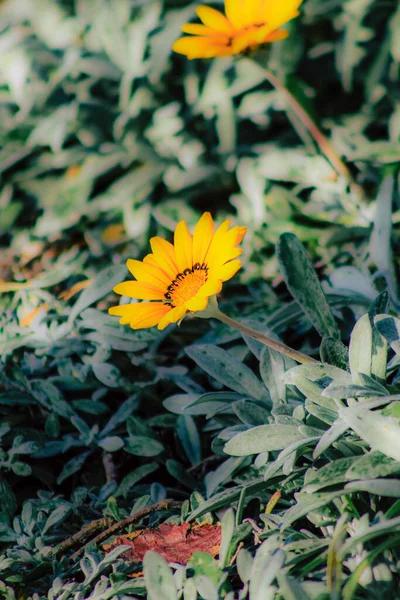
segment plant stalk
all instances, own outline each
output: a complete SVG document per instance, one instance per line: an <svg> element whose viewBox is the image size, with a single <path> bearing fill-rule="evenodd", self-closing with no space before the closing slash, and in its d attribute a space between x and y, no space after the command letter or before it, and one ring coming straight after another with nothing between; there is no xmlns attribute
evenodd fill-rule
<svg viewBox="0 0 400 600"><path fill-rule="evenodd" d="M293 349L288 346L269 337L239 322L217 309L213 316L222 322L248 336L258 341L272 349L280 353L289 357L302 364L312 364L310 363L318 364L318 361L300 352Z"/></svg>

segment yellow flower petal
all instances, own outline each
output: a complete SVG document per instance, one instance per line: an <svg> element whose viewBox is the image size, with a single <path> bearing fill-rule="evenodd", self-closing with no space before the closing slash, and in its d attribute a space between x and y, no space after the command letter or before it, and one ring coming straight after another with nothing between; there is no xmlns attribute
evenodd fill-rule
<svg viewBox="0 0 400 600"><path fill-rule="evenodd" d="M289 32L285 30L281 29L275 31L268 35L268 36L265 40L265 42L274 42L279 41L285 39L289 36Z"/></svg>
<svg viewBox="0 0 400 600"><path fill-rule="evenodd" d="M196 297L198 296L201 297L209 297L217 294L221 291L222 287L222 283L219 279L213 278L212 279L208 279L208 280L201 288L198 293Z"/></svg>
<svg viewBox="0 0 400 600"><path fill-rule="evenodd" d="M121 295L137 299L150 300L158 300L162 299L164 294L162 290L149 284L144 283L136 281L126 281L117 285L113 288L114 292Z"/></svg>
<svg viewBox="0 0 400 600"><path fill-rule="evenodd" d="M187 310L195 312L204 310L207 306L208 302L208 297L197 297L197 296L185 303L185 306Z"/></svg>
<svg viewBox="0 0 400 600"><path fill-rule="evenodd" d="M199 263L202 266L208 250L213 237L214 229L214 225L212 217L210 213L206 212L201 217L195 228L193 236L193 264Z"/></svg>
<svg viewBox="0 0 400 600"><path fill-rule="evenodd" d="M229 36L235 31L228 19L220 12L213 8L206 6L200 6L196 8L196 12L199 17L204 24L205 25L210 28L225 34Z"/></svg>
<svg viewBox="0 0 400 600"><path fill-rule="evenodd" d="M287 0L278 2L274 0L262 0L261 5L260 12L263 16L261 22L264 22L269 25L271 31L277 29L299 14L297 10L302 0Z"/></svg>
<svg viewBox="0 0 400 600"><path fill-rule="evenodd" d="M134 304L135 310L131 316L130 325L132 329L140 329L153 327L159 323L162 318L170 312L172 312L170 307L160 302L145 302Z"/></svg>
<svg viewBox="0 0 400 600"><path fill-rule="evenodd" d="M266 27L256 28L252 27L247 29L243 29L241 32L236 35L232 41L232 50L234 54L237 54L248 48L253 48L262 43L261 39L265 38L271 30L269 26L264 26Z"/></svg>
<svg viewBox="0 0 400 600"><path fill-rule="evenodd" d="M128 259L126 264L130 272L137 280L165 290L168 285L171 282L164 272L156 266L132 259Z"/></svg>
<svg viewBox="0 0 400 600"><path fill-rule="evenodd" d="M240 260L232 260L220 268L218 272L218 275L223 282L228 280L232 278L241 267L241 263Z"/></svg>
<svg viewBox="0 0 400 600"><path fill-rule="evenodd" d="M175 252L173 245L167 241L159 237L154 237L150 239L150 243L152 250L154 258L158 266L173 280L179 271L176 261Z"/></svg>
<svg viewBox="0 0 400 600"><path fill-rule="evenodd" d="M181 27L181 30L185 33L194 35L207 37L214 38L219 41L223 44L228 44L229 38L227 35L203 25L197 24L186 24Z"/></svg>
<svg viewBox="0 0 400 600"><path fill-rule="evenodd" d="M260 10L260 0L244 0L243 4L241 8L242 14L242 18L243 26L247 27L248 26L264 22L262 10Z"/></svg>
<svg viewBox="0 0 400 600"><path fill-rule="evenodd" d="M235 260L242 250L236 246L243 238L247 228L236 226L229 230L230 224L229 220L223 221L214 234L214 223L210 213L204 213L197 223L192 237L185 222L181 221L176 228L174 239L175 245L157 237L150 240L153 252L147 255L142 262L130 259L127 264L136 280L122 282L113 289L116 293L142 300L158 300L158 302L143 302L113 307L109 309L109 314L119 316L122 324L129 324L134 329L152 327L157 324L160 330L181 319L187 311L196 312L204 310L207 306L210 297L219 293L222 287L222 282L230 278L241 266L240 260Z"/></svg>
<svg viewBox="0 0 400 600"><path fill-rule="evenodd" d="M172 309L162 317L158 324L158 329L161 330L165 329L169 324L174 323L181 319L185 315L187 311L185 307L181 306L182 307L177 307Z"/></svg>
<svg viewBox="0 0 400 600"><path fill-rule="evenodd" d="M245 5L248 0L225 0L225 12L228 19L233 25L236 29L240 29L246 26L245 13L244 15Z"/></svg>
<svg viewBox="0 0 400 600"><path fill-rule="evenodd" d="M183 37L174 42L172 49L176 52L180 54L186 55L188 59L205 58L220 57L227 56L232 54L232 49L228 46L216 43L215 38L210 38L197 36L195 37Z"/></svg>
<svg viewBox="0 0 400 600"><path fill-rule="evenodd" d="M247 229L246 227L235 227L228 231L229 221L225 221L217 230L210 245L210 247L206 257L207 262L209 265L210 269L216 269L228 261L238 256L243 252L236 246L242 241ZM217 272L213 272L214 276L218 277Z"/></svg>
<svg viewBox="0 0 400 600"><path fill-rule="evenodd" d="M193 265L192 248L192 237L185 221L180 221L177 226L174 235L174 242L176 261L178 266L179 272L183 273L184 270L188 268L191 269Z"/></svg>
<svg viewBox="0 0 400 600"><path fill-rule="evenodd" d="M298 15L298 8L303 0L225 0L225 9L226 17L218 11L207 6L198 7L196 11L204 25L189 24L182 27L183 31L194 35L195 37L184 37L176 41L173 46L174 51L186 55L189 59L219 57L237 54L249 49L253 49L259 45L284 39L289 34L278 31L283 25Z"/></svg>
<svg viewBox="0 0 400 600"><path fill-rule="evenodd" d="M119 322L123 325L130 323L134 314L136 310L136 304L126 304L124 305L114 306L108 309L108 314L115 316L120 316L121 318Z"/></svg>

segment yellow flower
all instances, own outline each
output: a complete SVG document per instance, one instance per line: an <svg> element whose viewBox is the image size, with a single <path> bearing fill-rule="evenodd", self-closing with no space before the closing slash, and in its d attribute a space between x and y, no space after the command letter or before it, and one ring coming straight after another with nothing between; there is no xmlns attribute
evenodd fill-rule
<svg viewBox="0 0 400 600"><path fill-rule="evenodd" d="M152 252L141 261L131 259L127 260L127 267L137 281L126 281L113 288L116 293L133 298L151 301L114 306L109 309L109 314L119 316L121 324L129 324L134 329L148 328L157 325L160 330L182 319L187 312L196 312L206 310L209 298L222 290L222 282L229 280L241 268L241 262L236 258L243 252L237 247L246 233L246 228L237 226L230 229L230 220L225 220L214 232L214 224L211 214L207 212L200 217L192 236L184 220L179 222L174 233L174 245L159 237L153 237L150 241Z"/></svg>
<svg viewBox="0 0 400 600"><path fill-rule="evenodd" d="M173 45L173 50L178 53L186 55L189 59L219 57L237 54L248 49L253 49L259 45L284 39L288 36L288 32L279 28L298 15L298 8L303 0L225 0L225 15L208 6L199 6L196 11L203 24L186 24L181 28L184 33L192 34L192 37L185 36L177 40Z"/></svg>

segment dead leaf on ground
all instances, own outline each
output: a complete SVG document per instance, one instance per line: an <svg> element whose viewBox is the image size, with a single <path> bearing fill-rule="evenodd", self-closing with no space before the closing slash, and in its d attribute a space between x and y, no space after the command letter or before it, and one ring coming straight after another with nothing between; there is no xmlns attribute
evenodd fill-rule
<svg viewBox="0 0 400 600"><path fill-rule="evenodd" d="M156 552L165 558L167 562L173 562L181 564L186 564L193 554L198 551L207 552L213 556L218 555L221 539L221 525L198 525L192 526L187 523L180 525L167 524L163 523L158 528L140 530L132 533L116 537L111 543L103 546L104 551L109 552L117 546L124 545L132 546L122 556L126 561L135 562L142 562L147 551L151 550Z"/></svg>

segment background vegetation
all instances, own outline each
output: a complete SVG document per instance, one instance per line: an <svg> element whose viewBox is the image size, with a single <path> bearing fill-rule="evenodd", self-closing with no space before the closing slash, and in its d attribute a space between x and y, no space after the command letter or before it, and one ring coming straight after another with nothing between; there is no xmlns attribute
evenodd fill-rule
<svg viewBox="0 0 400 600"><path fill-rule="evenodd" d="M193 18L196 5L182 0L8 0L1 2L0 59L0 247L0 472L0 594L7 599L53 600L131 598L203 600L399 597L400 524L399 369L400 340L398 263L400 207L397 191L400 156L400 99L398 81L400 58L400 10L395 0L304 0L300 17L290 24L290 38L270 47L268 65L315 118L349 168L359 188L337 175L251 57L190 62L170 51L181 24ZM125 259L145 256L150 235L169 236L180 218L193 225L204 210L248 227L241 273L224 288L220 301L225 311L318 359L324 364L300 367L216 322L190 319L167 331L132 331L107 314L106 308L117 301L110 289L126 277ZM142 578L128 576L142 567L123 561L120 547L109 554L80 537L73 550L58 545L101 517L117 521L167 498L182 502L139 521L141 527L165 522L223 523L220 559L197 554L187 567L175 564L173 570L155 554L147 555ZM323 284L321 289L297 239L302 240Z"/></svg>

